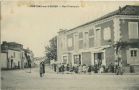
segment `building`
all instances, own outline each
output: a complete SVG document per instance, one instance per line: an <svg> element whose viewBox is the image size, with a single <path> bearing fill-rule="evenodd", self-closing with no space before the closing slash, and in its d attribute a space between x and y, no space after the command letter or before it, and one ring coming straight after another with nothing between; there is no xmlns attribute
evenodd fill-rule
<svg viewBox="0 0 139 90"><path fill-rule="evenodd" d="M1 59L2 67L1 68L9 69L22 68L22 70L25 66L27 62L28 64L27 59L27 58L25 54L26 54L26 53L23 48L23 45L15 42L9 42L3 41L3 43L1 45Z"/></svg>
<svg viewBox="0 0 139 90"><path fill-rule="evenodd" d="M13 42L6 42L4 41L1 46L1 50L2 54L1 53L2 57L3 64L5 61L5 66L6 64L8 65L3 67L12 68L10 69L15 68L21 68L22 66L22 57L23 51L22 53L23 45Z"/></svg>
<svg viewBox="0 0 139 90"><path fill-rule="evenodd" d="M58 58L56 59L61 62L66 64L66 63L74 65L75 64L80 64L93 65L98 62L101 62L101 66L102 65L108 66L110 63L114 63L116 59L120 57L124 66L135 65L139 65L139 6L135 6L127 5L126 6L117 10L107 14L95 20L76 27L72 29L68 30L60 30L58 33L57 53Z"/></svg>
<svg viewBox="0 0 139 90"><path fill-rule="evenodd" d="M28 48L27 49L23 49L25 57L27 58L25 58L26 60L24 61L28 61L26 62L24 67L30 67L34 66L34 55L32 51Z"/></svg>

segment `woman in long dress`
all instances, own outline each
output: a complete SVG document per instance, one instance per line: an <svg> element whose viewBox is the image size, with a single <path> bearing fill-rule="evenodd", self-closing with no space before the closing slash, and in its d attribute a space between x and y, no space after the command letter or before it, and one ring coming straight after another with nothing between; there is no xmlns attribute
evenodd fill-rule
<svg viewBox="0 0 139 90"><path fill-rule="evenodd" d="M40 77L42 77L43 71L43 66L41 61L40 66Z"/></svg>

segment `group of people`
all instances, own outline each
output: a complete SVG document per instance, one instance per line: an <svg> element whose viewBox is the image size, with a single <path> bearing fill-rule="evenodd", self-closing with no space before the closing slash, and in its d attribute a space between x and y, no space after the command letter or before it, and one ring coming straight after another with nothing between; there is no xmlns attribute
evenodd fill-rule
<svg viewBox="0 0 139 90"><path fill-rule="evenodd" d="M88 67L86 64L80 65L76 64L72 66L73 65L67 64L54 64L53 67L54 71L58 73L70 72L70 73L74 72L72 73L77 73L81 74L84 73L85 74L86 73L91 74L92 72L95 73L116 73L117 75L121 74L119 75L123 74L122 62L120 60L116 60L114 63L110 63L107 68L106 66L105 66L101 64L88 65Z"/></svg>
<svg viewBox="0 0 139 90"><path fill-rule="evenodd" d="M123 60L119 59L117 61L116 59L114 63L110 63L107 68L106 66L105 66L100 63L95 63L94 65L90 65L82 64L84 65L77 64L73 64L75 65L61 63L59 64L53 64L52 67L55 72L60 73L66 73L64 72L69 73L70 73L87 74L85 73L91 74L92 72L95 73L108 73L106 72L115 73L117 75L121 75L123 74L122 61ZM45 73L45 62L43 61L41 62L40 63L40 77L43 77Z"/></svg>
<svg viewBox="0 0 139 90"><path fill-rule="evenodd" d="M118 75L122 75L124 71L123 68L122 62L121 59L117 59L119 60L115 60L114 65L112 62L108 67L108 72L116 73Z"/></svg>
<svg viewBox="0 0 139 90"><path fill-rule="evenodd" d="M89 73L89 75L92 71L96 71L94 72L97 73L96 70L93 69L99 69L91 65L86 66L88 65L84 64L82 65L78 65L76 64L72 66L68 64L54 64L53 67L54 71L58 73L70 72L73 73L71 72L76 73L82 74L82 73L86 74L84 73Z"/></svg>
<svg viewBox="0 0 139 90"><path fill-rule="evenodd" d="M40 77L43 77L45 73L45 62L43 61L41 62L40 63Z"/></svg>

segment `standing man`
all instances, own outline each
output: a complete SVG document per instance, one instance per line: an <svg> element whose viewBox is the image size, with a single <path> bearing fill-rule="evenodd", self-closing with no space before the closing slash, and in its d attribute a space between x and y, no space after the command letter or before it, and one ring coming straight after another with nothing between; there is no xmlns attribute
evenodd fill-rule
<svg viewBox="0 0 139 90"><path fill-rule="evenodd" d="M29 55L28 56L28 65L30 69L30 74L31 72L31 59Z"/></svg>
<svg viewBox="0 0 139 90"><path fill-rule="evenodd" d="M45 74L45 62L43 61L42 63L43 75Z"/></svg>
<svg viewBox="0 0 139 90"><path fill-rule="evenodd" d="M56 73L57 66L54 62L54 70Z"/></svg>
<svg viewBox="0 0 139 90"><path fill-rule="evenodd" d="M43 71L42 61L41 63L40 61L40 77L42 77Z"/></svg>

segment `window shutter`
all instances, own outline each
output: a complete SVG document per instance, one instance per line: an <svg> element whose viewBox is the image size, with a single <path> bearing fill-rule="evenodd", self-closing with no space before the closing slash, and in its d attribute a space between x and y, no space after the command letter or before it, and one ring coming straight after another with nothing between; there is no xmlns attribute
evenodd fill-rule
<svg viewBox="0 0 139 90"><path fill-rule="evenodd" d="M138 31L138 22L128 22L128 27L129 39L138 39L139 38Z"/></svg>

